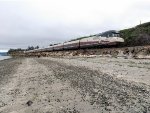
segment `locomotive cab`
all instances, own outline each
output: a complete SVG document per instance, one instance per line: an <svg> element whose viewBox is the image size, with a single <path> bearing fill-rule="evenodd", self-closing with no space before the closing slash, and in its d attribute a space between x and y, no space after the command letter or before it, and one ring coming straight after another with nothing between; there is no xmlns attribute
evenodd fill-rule
<svg viewBox="0 0 150 113"><path fill-rule="evenodd" d="M102 45L116 45L116 44L124 42L124 39L120 37L120 36L119 32L114 30L109 30L111 31L107 31L97 35L98 38L99 36L99 43Z"/></svg>
<svg viewBox="0 0 150 113"><path fill-rule="evenodd" d="M120 36L119 32L118 32L114 30L109 30L111 31L107 31L99 35L102 37L108 37L106 38L115 37L120 37Z"/></svg>
<svg viewBox="0 0 150 113"><path fill-rule="evenodd" d="M124 42L124 39L120 37L120 33L119 32L114 30L109 30L111 31L108 31L102 34L102 36L106 36L104 37L109 38L109 41L112 42L121 43L119 42Z"/></svg>

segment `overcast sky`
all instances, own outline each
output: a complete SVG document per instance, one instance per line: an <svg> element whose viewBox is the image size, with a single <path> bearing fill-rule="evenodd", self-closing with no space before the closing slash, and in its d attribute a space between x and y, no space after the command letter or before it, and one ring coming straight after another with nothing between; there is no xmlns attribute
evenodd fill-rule
<svg viewBox="0 0 150 113"><path fill-rule="evenodd" d="M98 33L108 30L112 30L113 29L118 30L134 26L140 23L140 19L142 23L150 21L150 0L0 0L0 50L4 49L15 48L27 48L28 45L40 45L41 47L45 46L45 47L52 43L62 42L78 37Z"/></svg>

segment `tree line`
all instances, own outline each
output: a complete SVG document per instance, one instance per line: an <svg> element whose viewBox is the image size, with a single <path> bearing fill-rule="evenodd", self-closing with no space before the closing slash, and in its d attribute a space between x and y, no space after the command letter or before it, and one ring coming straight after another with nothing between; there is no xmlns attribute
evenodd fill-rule
<svg viewBox="0 0 150 113"><path fill-rule="evenodd" d="M28 46L28 48L26 49L16 48L18 49L9 49L8 54L14 53L18 53L19 52L20 53L26 51L32 50L39 49L39 46L34 46L36 47L32 46Z"/></svg>

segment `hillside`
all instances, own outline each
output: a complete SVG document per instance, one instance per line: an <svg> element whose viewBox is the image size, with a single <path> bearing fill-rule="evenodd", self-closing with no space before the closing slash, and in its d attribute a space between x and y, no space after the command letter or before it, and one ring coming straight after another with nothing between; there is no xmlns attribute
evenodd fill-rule
<svg viewBox="0 0 150 113"><path fill-rule="evenodd" d="M137 46L146 45L150 44L150 22L146 23L140 25L136 25L138 26L132 28L126 29L120 31L121 37L123 37L125 39L125 43L122 45L127 46Z"/></svg>

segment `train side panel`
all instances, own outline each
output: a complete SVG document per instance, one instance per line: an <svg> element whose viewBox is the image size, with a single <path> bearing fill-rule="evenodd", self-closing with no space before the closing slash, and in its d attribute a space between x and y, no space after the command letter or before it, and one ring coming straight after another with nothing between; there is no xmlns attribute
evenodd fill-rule
<svg viewBox="0 0 150 113"><path fill-rule="evenodd" d="M53 46L50 46L44 49L46 50L44 51L48 52L53 51Z"/></svg>
<svg viewBox="0 0 150 113"><path fill-rule="evenodd" d="M102 40L101 38L100 43L100 45L109 45L107 46L111 45L109 46L114 45L118 45L116 44L124 42L124 39L120 37L108 37L110 38L106 37L104 41L104 39Z"/></svg>
<svg viewBox="0 0 150 113"><path fill-rule="evenodd" d="M89 38L85 38L80 40L80 48L93 47L100 45L99 44L99 38L97 37L91 37Z"/></svg>
<svg viewBox="0 0 150 113"><path fill-rule="evenodd" d="M64 43L64 48L65 50L74 49L78 49L79 47L80 41L78 40L74 41Z"/></svg>
<svg viewBox="0 0 150 113"><path fill-rule="evenodd" d="M107 31L96 35L88 38L86 38L79 40L67 42L51 46L50 46L46 48L32 50L26 51L26 53L30 53L43 52L53 51L66 50L76 49L83 48L91 48L97 46L101 46L105 45L103 46L107 45L105 46L117 45L119 43L123 43L124 41L124 39L120 37L119 32L118 32L114 30L109 30L111 31Z"/></svg>
<svg viewBox="0 0 150 113"><path fill-rule="evenodd" d="M65 45L62 44L58 44L53 46L53 50L58 51L59 50L63 50L63 46Z"/></svg>

